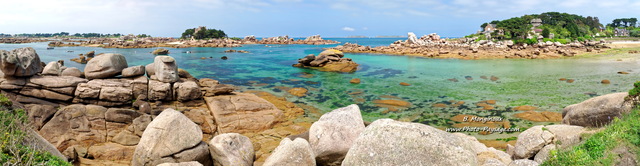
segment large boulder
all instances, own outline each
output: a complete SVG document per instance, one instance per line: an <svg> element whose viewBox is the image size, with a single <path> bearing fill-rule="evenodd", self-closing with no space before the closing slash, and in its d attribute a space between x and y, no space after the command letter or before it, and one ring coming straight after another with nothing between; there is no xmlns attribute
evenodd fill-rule
<svg viewBox="0 0 640 166"><path fill-rule="evenodd" d="M319 120L311 125L309 132L309 141L316 157L316 163L323 165L338 165L344 158L348 151L360 134L365 128L359 108L356 104L334 110L321 116Z"/></svg>
<svg viewBox="0 0 640 166"><path fill-rule="evenodd" d="M301 138L297 138L293 141L288 138L284 138L280 143L280 144L273 152L264 162L263 166L316 166L313 152L308 142Z"/></svg>
<svg viewBox="0 0 640 166"><path fill-rule="evenodd" d="M148 83L148 99L152 101L163 100L173 100L173 95L171 85L170 83L166 83L155 80L149 80Z"/></svg>
<svg viewBox="0 0 640 166"><path fill-rule="evenodd" d="M389 119L381 119L375 121L365 128L346 155L342 165L422 165L426 164L435 165L478 165L476 155L476 153L469 142L459 137L441 130L422 124L396 121Z"/></svg>
<svg viewBox="0 0 640 166"><path fill-rule="evenodd" d="M630 102L625 102L625 98L629 94L626 92L622 92L620 93L614 93L596 97L586 100L580 103L571 105L564 108L562 114L563 118L562 123L565 124L581 126L586 127L600 127L610 123L616 117L620 118L622 114L630 112L632 105Z"/></svg>
<svg viewBox="0 0 640 166"><path fill-rule="evenodd" d="M215 165L224 166L252 166L254 157L254 149L252 144L249 138L245 136L235 133L226 133L214 137L209 143L209 146L212 157L215 162Z"/></svg>
<svg viewBox="0 0 640 166"><path fill-rule="evenodd" d="M42 75L50 75L57 76L62 74L63 67L60 63L56 61L51 61L53 62L49 62L44 68L42 72Z"/></svg>
<svg viewBox="0 0 640 166"><path fill-rule="evenodd" d="M164 48L159 48L155 50L152 52L152 54L157 55L167 55L169 54L169 50Z"/></svg>
<svg viewBox="0 0 640 166"><path fill-rule="evenodd" d="M20 48L10 51L0 50L0 69L4 74L6 76L10 76L25 77L32 76L39 73L43 70L40 59L38 55L34 49L30 47Z"/></svg>
<svg viewBox="0 0 640 166"><path fill-rule="evenodd" d="M423 40L419 40L416 35L412 32L408 32L408 38L406 42L409 44L424 45L425 45L425 42Z"/></svg>
<svg viewBox="0 0 640 166"><path fill-rule="evenodd" d="M234 93L231 95L209 97L205 97L205 100L210 110L214 116L219 129L224 133L233 132L237 133L254 132L270 129L274 125L282 120L283 112L271 103L253 94L245 93Z"/></svg>
<svg viewBox="0 0 640 166"><path fill-rule="evenodd" d="M62 71L61 76L67 76L80 77L84 77L84 73L77 68L75 67L69 67Z"/></svg>
<svg viewBox="0 0 640 166"><path fill-rule="evenodd" d="M190 81L184 80L186 81L182 81L174 83L173 88L174 95L177 101L187 101L192 100L199 99L202 97L202 93L199 85L194 81Z"/></svg>
<svg viewBox="0 0 640 166"><path fill-rule="evenodd" d="M318 56L322 56L335 57L342 58L344 57L344 53L338 50L334 49L329 49L327 50L326 50L320 53Z"/></svg>
<svg viewBox="0 0 640 166"><path fill-rule="evenodd" d="M554 138L554 134L548 131L548 129L543 126L535 126L528 129L523 132L518 136L514 151L514 159L527 159L533 157L546 145L552 143Z"/></svg>
<svg viewBox="0 0 640 166"><path fill-rule="evenodd" d="M118 106L123 105L130 104L133 97L135 87L133 87L133 80L127 79L95 79L90 81L86 83L79 83L75 91L75 95L74 102L79 103L93 104L105 106Z"/></svg>
<svg viewBox="0 0 640 166"><path fill-rule="evenodd" d="M553 134L554 134L554 140L555 140L561 143L559 145L558 143L558 148L566 148L571 147L577 144L582 140L581 137L582 133L586 130L584 127L579 126L565 125L561 124L559 125L551 125L545 126L546 129Z"/></svg>
<svg viewBox="0 0 640 166"><path fill-rule="evenodd" d="M179 79L178 67L174 58L169 56L157 56L154 58L153 67L154 73L157 79L158 80L162 82L169 83L173 83L178 81Z"/></svg>
<svg viewBox="0 0 640 166"><path fill-rule="evenodd" d="M172 109L166 109L151 122L143 133L139 143L136 147L131 164L135 166L146 165L156 165L169 162L174 163L189 161L197 161L205 165L212 163L207 144L201 141L202 137L202 133L199 127L189 119L181 113Z"/></svg>
<svg viewBox="0 0 640 166"><path fill-rule="evenodd" d="M145 66L141 65L137 66L134 66L126 68L122 70L122 76L125 77L133 77L140 76L145 74Z"/></svg>
<svg viewBox="0 0 640 166"><path fill-rule="evenodd" d="M119 54L108 53L96 57L90 60L87 64L84 70L86 79L93 79L106 78L113 77L121 73L123 69L127 68L128 66L126 59L123 55Z"/></svg>
<svg viewBox="0 0 640 166"><path fill-rule="evenodd" d="M165 163L157 165L158 166L203 166L202 164L196 161L190 161L192 162L188 162L172 163Z"/></svg>

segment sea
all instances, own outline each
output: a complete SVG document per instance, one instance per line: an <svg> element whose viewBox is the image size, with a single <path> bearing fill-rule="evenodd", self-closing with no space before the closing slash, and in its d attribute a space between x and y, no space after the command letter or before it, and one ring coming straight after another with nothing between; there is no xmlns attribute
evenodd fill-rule
<svg viewBox="0 0 640 166"><path fill-rule="evenodd" d="M298 59L310 54L317 54L328 48L334 47L348 42L368 46L384 46L404 38L328 38L342 43L329 45L274 45L254 44L233 48L168 48L171 56L177 60L178 66L198 78L210 78L238 87L239 91L264 91L286 98L293 103L315 107L323 113L352 104L359 104L364 120L369 122L382 118L388 118L425 124L441 128L447 128L459 122L453 121L452 117L459 115L473 115L481 117L498 117L509 121L512 127L520 127L524 129L533 125L546 124L555 124L561 122L534 122L516 118L513 114L522 113L512 108L525 105L536 107L538 112L547 111L561 113L564 107L593 97L616 92L625 92L633 88L633 83L640 80L639 59L637 55L623 54L577 57L554 59L501 59L479 60L437 59L411 56L359 53L345 53L345 58L350 58L361 66L355 73L324 72L311 69L292 67ZM150 64L155 57L151 52L157 48L124 49L89 47L58 47L48 50L47 43L29 43L25 44L0 44L0 49L7 50L24 47L34 47L43 62L65 60L65 66L82 69L86 66L69 60L90 51L98 53L118 53L126 56L129 66ZM299 97L289 94L286 90L299 87L309 89L305 96ZM408 106L389 106L380 100L409 102ZM487 100L496 100L492 110L485 110L480 103ZM518 133L504 133L489 135L475 135L489 138L514 136ZM249 53L225 53L230 49L249 51ZM316 118L320 117L307 109L307 117ZM349 83L352 78L362 79L360 84ZM611 84L601 84L604 79L610 80ZM411 86L401 86L400 82L408 82ZM573 82L561 81L561 78L574 80ZM620 70L631 74L617 74ZM226 55L227 60L220 59Z"/></svg>

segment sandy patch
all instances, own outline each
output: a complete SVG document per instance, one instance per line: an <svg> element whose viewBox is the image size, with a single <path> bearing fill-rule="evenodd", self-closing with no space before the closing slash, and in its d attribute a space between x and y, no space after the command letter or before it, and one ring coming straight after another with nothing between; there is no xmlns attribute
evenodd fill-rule
<svg viewBox="0 0 640 166"><path fill-rule="evenodd" d="M622 41L618 42L612 42L608 44L604 44L612 48L629 48L640 47L640 41Z"/></svg>

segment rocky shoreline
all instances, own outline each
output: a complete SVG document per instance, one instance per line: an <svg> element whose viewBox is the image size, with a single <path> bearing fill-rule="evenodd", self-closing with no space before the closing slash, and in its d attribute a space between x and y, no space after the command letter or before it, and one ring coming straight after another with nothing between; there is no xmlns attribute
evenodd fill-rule
<svg viewBox="0 0 640 166"><path fill-rule="evenodd" d="M303 44L314 45L335 44L340 43L335 41L322 39L319 35L315 35L302 40L301 39L295 40L286 36L265 38L258 40L253 36L248 36L240 40L236 40L228 38L220 39L208 39L204 40L184 39L179 39L163 37L155 37L137 38L133 37L127 38L93 38L86 40L76 40L67 39L52 41L47 45L54 47L86 46L91 47L116 48L144 48L165 47L178 48L201 47L241 47L245 44ZM51 41L49 40L40 40L43 41Z"/></svg>
<svg viewBox="0 0 640 166"><path fill-rule="evenodd" d="M566 149L582 141L582 134L592 132L584 127L600 127L629 112L633 104L626 100L628 93L617 93L596 97L563 109L561 125L534 126L520 133L514 145L507 145L506 151L497 150L482 143L475 138L462 133L451 133L424 124L382 119L369 123L362 120L362 110L355 104L328 112L316 119L311 119L304 109L286 99L263 92L234 92L236 88L208 78L198 79L178 67L175 59L169 56L156 56L153 63L143 66L128 66L125 56L111 53L95 55L88 63L83 72L76 68L68 68L57 60L44 65L33 48L21 48L11 51L0 50L0 69L2 73L0 81L0 90L14 102L14 107L25 109L32 128L68 160L77 164L136 165L153 165L177 163L196 165L293 165L419 165L427 163L434 165L537 165L542 163L553 149ZM327 50L324 56L341 58L339 51Z"/></svg>
<svg viewBox="0 0 640 166"><path fill-rule="evenodd" d="M565 57L570 57L581 54L590 52L599 53L608 48L603 40L597 41L574 42L566 44L562 44L558 42L541 42L533 45L523 44L514 44L511 40L494 42L486 40L478 40L475 38L463 38L450 40L442 39L436 34L425 35L419 38L414 34L410 32L406 41L399 40L387 46L372 47L349 43L332 48L341 51L351 53L369 53L416 56L434 58L476 59L493 59L512 58L535 59L545 59Z"/></svg>

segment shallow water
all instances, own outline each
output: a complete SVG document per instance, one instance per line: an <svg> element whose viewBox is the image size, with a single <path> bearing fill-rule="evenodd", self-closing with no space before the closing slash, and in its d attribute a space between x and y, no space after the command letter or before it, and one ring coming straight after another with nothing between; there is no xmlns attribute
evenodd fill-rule
<svg viewBox="0 0 640 166"><path fill-rule="evenodd" d="M466 114L482 116L498 116L507 119L515 126L525 128L535 124L548 124L548 122L533 123L515 118L512 106L529 105L539 107L538 111L548 111L561 112L563 107L582 101L591 97L609 93L627 91L632 88L632 83L638 80L636 68L639 62L637 56L625 55L545 60L509 59L485 60L432 59L406 56L398 56L375 54L346 54L345 57L350 58L361 65L356 73L334 73L291 67L298 59L308 54L318 54L325 48L333 47L337 45L246 45L238 48L168 48L172 57L176 58L179 67L185 69L198 78L211 78L219 80L223 83L236 85L243 90L260 90L287 97L290 101L311 105L325 112L351 104L357 103L361 108L366 122L381 118L390 118L423 123L444 128L454 123L450 118L458 114ZM150 52L156 48L136 49L110 49L90 47L57 47L52 50L46 50L46 43L31 43L29 44L0 44L0 49L9 50L22 47L35 47L43 62L66 60L65 65L82 69L85 66L68 60L80 54L94 50L98 53L112 52L125 55L130 66L137 65L145 65L152 62L154 57ZM392 99L411 102L411 107L394 112L377 106L372 102L378 99ZM344 39L332 39L334 40L374 46L386 45L398 39ZM310 90L305 97L296 97L287 93L286 88L303 87ZM474 104L483 100L496 100L495 109L487 111L481 109ZM450 102L465 101L462 106L441 108L432 106L438 103L450 104ZM251 53L223 53L227 49L245 50ZM360 78L362 83L358 84L348 83L353 78ZM573 83L557 80L561 78L575 79ZM599 82L604 79L610 80L612 84L604 85ZM479 137L506 137L514 134L496 135ZM619 71L626 71L632 73L627 75L615 74ZM412 86L400 86L399 82L407 82ZM220 60L221 56L227 56L229 60ZM498 77L496 81L490 80L491 76ZM318 115L309 114L316 119Z"/></svg>

